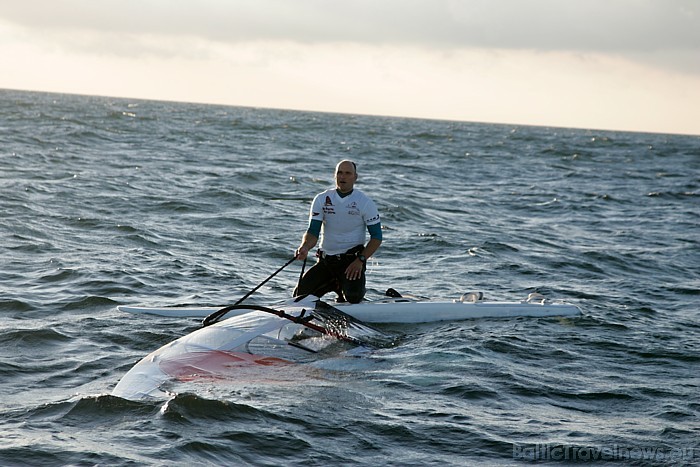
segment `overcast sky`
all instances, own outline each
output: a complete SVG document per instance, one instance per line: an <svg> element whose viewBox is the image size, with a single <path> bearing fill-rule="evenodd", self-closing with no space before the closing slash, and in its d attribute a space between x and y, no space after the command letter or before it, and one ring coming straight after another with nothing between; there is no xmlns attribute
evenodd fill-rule
<svg viewBox="0 0 700 467"><path fill-rule="evenodd" d="M700 135L700 0L320 0L0 0L0 88L22 89L265 107L507 123L696 134Z"/></svg>

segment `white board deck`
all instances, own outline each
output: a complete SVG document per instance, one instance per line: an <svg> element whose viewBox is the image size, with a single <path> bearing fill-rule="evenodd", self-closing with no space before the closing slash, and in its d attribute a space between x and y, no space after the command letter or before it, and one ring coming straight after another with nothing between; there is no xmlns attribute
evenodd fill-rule
<svg viewBox="0 0 700 467"><path fill-rule="evenodd" d="M368 323L416 323L485 318L528 317L569 316L581 315L581 311L577 306L563 303L521 301L523 302L487 301L472 302L452 301L436 301L406 298L390 298L382 300L364 302L357 304L329 304L355 318ZM146 314L170 317L204 317L224 307L147 307L122 305L117 307L119 311L136 314ZM243 309L236 309L227 314L226 318L242 315L250 311Z"/></svg>

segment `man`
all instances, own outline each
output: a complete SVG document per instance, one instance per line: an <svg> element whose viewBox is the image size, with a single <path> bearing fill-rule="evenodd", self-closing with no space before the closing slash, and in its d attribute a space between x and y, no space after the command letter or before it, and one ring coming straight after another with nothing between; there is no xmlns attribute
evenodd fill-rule
<svg viewBox="0 0 700 467"><path fill-rule="evenodd" d="M335 187L318 194L314 199L311 207L309 228L303 236L301 244L296 251L296 257L301 260L305 260L310 250L316 246L322 228L323 232L321 246L317 254L318 262L304 274L294 292L294 296L312 294L319 297L334 290L338 295L338 301L361 302L366 292L366 262L378 249L382 241L382 233L379 213L373 201L366 195L354 187L358 177L356 164L348 159L337 163L335 174ZM365 245L366 236L365 229L370 233L370 241Z"/></svg>

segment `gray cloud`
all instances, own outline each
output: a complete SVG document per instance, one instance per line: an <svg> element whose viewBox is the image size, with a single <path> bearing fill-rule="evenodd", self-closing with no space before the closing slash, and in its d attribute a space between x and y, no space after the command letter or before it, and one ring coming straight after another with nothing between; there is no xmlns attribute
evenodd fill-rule
<svg viewBox="0 0 700 467"><path fill-rule="evenodd" d="M638 58L647 53L656 56L668 51L667 62L674 62L673 56L685 60L694 53L700 63L700 2L695 0L352 0L341 2L322 0L170 0L67 0L57 1L25 0L0 3L0 18L44 33L77 30L98 31L114 35L184 35L227 43L262 40L286 40L309 43L348 42L371 44L408 44L429 47L528 49L551 51L555 50L627 54Z"/></svg>

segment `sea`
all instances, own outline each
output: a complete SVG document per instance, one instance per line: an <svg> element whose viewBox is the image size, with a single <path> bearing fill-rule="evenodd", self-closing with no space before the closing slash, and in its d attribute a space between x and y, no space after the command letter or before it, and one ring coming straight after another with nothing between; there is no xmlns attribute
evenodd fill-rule
<svg viewBox="0 0 700 467"><path fill-rule="evenodd" d="M699 465L700 452L700 137L353 115L0 90L0 466L58 466L323 465L449 466L589 463L623 465ZM489 300L520 301L532 293L578 306L583 313L574 317L485 319L379 326L402 337L394 344L359 355L332 355L309 371L301 365L228 380L197 382L163 400L131 401L110 395L114 387L134 364L154 350L200 327L201 319L133 315L117 311L117 305L228 305L243 297L291 259L307 226L312 196L333 185L334 166L342 159L353 159L359 168L357 186L376 202L382 217L384 243L368 265L368 298L380 298L387 289L448 301L478 290ZM296 260L245 300L262 306L289 298L301 272L302 263Z"/></svg>

